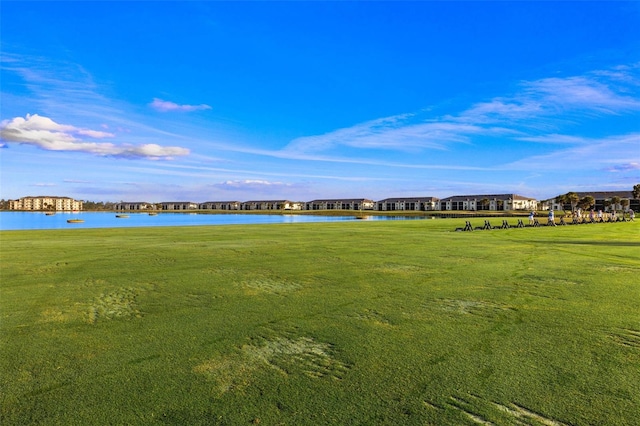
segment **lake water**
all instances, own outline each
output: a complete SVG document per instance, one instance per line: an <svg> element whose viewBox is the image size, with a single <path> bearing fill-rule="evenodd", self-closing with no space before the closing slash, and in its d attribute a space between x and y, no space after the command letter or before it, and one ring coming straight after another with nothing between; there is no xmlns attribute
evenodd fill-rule
<svg viewBox="0 0 640 426"><path fill-rule="evenodd" d="M83 228L145 227L168 226L230 225L234 224L271 224L294 223L329 222L358 220L351 216L290 215L246 214L208 214L186 213L159 213L154 216L144 213L126 213L128 218L117 218L115 212L57 212L53 215L47 215L42 212L0 212L0 230L70 229ZM377 216L368 216L367 220L381 220L400 219L399 217ZM67 219L82 219L83 223L67 223Z"/></svg>

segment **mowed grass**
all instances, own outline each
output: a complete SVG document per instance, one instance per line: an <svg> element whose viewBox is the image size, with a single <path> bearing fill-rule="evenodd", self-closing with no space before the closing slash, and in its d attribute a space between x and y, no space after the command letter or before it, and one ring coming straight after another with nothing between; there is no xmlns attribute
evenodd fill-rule
<svg viewBox="0 0 640 426"><path fill-rule="evenodd" d="M473 424L490 425L634 425L640 418L640 224L624 223L464 232L452 232L463 220L360 221L336 223L239 226L1 232L0 357L0 422L4 425L33 424L95 425L115 424L412 425Z"/></svg>

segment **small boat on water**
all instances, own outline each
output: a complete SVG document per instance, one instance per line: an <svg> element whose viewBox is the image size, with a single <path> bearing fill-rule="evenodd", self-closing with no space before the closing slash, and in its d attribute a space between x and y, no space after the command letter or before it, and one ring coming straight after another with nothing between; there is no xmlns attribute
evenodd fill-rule
<svg viewBox="0 0 640 426"><path fill-rule="evenodd" d="M69 219L68 218L67 223L84 223L84 220L82 219Z"/></svg>
<svg viewBox="0 0 640 426"><path fill-rule="evenodd" d="M118 214L117 213L116 218L129 218L129 215L125 214Z"/></svg>
<svg viewBox="0 0 640 426"><path fill-rule="evenodd" d="M55 215L55 212L46 212L45 215L50 216Z"/></svg>
<svg viewBox="0 0 640 426"><path fill-rule="evenodd" d="M157 213L153 212L148 213L149 216L157 216Z"/></svg>

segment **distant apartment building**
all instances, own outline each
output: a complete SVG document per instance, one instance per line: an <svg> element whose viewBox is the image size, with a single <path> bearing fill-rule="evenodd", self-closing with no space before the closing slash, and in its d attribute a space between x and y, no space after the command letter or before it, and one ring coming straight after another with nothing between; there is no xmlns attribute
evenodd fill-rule
<svg viewBox="0 0 640 426"><path fill-rule="evenodd" d="M153 210L156 208L154 204L146 202L120 202L115 204L114 205L114 210L123 211L138 211Z"/></svg>
<svg viewBox="0 0 640 426"><path fill-rule="evenodd" d="M48 211L78 211L83 209L83 202L68 197L46 196L29 196L14 200L9 200L9 209L12 210Z"/></svg>
<svg viewBox="0 0 640 426"><path fill-rule="evenodd" d="M158 204L158 210L174 211L197 210L199 206L198 203L191 202L187 201L180 201L176 202L162 202Z"/></svg>
<svg viewBox="0 0 640 426"><path fill-rule="evenodd" d="M439 199L434 197L414 197L410 198L389 198L375 202L376 211L420 211L437 210L439 206Z"/></svg>
<svg viewBox="0 0 640 426"><path fill-rule="evenodd" d="M538 204L537 199L522 196L517 194L488 194L484 195L464 195L448 197L440 200L440 210L445 211L456 211L460 210L477 211L496 211L519 210L537 210Z"/></svg>
<svg viewBox="0 0 640 426"><path fill-rule="evenodd" d="M219 210L232 211L241 209L241 202L237 201L208 201L199 204L199 209L206 210Z"/></svg>
<svg viewBox="0 0 640 426"><path fill-rule="evenodd" d="M373 200L362 198L356 199L322 199L306 202L304 205L305 210L373 210L375 205Z"/></svg>
<svg viewBox="0 0 640 426"><path fill-rule="evenodd" d="M241 210L301 210L303 203L299 202L294 202L287 200L255 200L253 201L248 201L241 203Z"/></svg>

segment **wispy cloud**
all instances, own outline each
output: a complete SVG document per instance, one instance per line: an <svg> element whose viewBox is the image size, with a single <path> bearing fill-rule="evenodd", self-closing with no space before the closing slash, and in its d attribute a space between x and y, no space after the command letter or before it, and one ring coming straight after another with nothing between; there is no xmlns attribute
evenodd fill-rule
<svg viewBox="0 0 640 426"><path fill-rule="evenodd" d="M610 167L607 171L612 172L624 172L640 170L640 162L630 162L626 164L621 164L614 166Z"/></svg>
<svg viewBox="0 0 640 426"><path fill-rule="evenodd" d="M156 98L154 98L152 102L148 105L157 111L164 112L176 111L181 112L188 112L202 110L207 110L211 109L211 106L205 104L195 105L191 105L185 104L181 105L170 101L167 101Z"/></svg>
<svg viewBox="0 0 640 426"><path fill-rule="evenodd" d="M288 187L292 185L288 183L267 181L268 180L253 180L250 179L246 180L231 180L212 185L218 189L235 190L258 190L262 191L266 189L273 188L277 188Z"/></svg>
<svg viewBox="0 0 640 426"><path fill-rule="evenodd" d="M472 135L489 132L500 133L502 129L486 129L470 124L441 121L423 122L416 122L416 114L405 114L370 121L317 136L304 137L293 140L286 148L285 152L317 152L324 151L340 146L363 149L384 149L389 150L412 151L426 148L440 150L445 150L448 143L466 143Z"/></svg>
<svg viewBox="0 0 640 426"><path fill-rule="evenodd" d="M584 138L581 143L543 155L531 156L503 166L507 170L555 171L559 170L570 171L578 171L591 170L595 173L636 170L640 160L640 133L624 135L619 135L597 139Z"/></svg>
<svg viewBox="0 0 640 426"><path fill-rule="evenodd" d="M296 154L325 152L340 147L347 147L365 150L370 149L383 149L400 151L433 150L446 150L452 144L473 143L481 136L513 138L523 141L550 143L575 143L579 141L572 135L558 136L557 131L569 122L579 122L603 115L618 115L640 111L638 74L640 67L636 66L618 67L613 71L595 71L581 76L545 78L521 83L513 95L496 97L473 105L457 114L432 117L423 112L384 117L319 135L299 138L291 141L283 151Z"/></svg>
<svg viewBox="0 0 640 426"><path fill-rule="evenodd" d="M0 136L4 141L37 146L42 149L50 151L69 151L90 153L99 156L108 156L122 158L142 158L156 160L169 160L177 156L184 156L189 154L189 150L181 147L165 147L155 144L144 144L140 145L122 144L118 145L107 142L92 142L80 137L99 138L108 138L116 136L110 133L67 125L57 123L48 117L43 117L36 114L32 115L27 114L26 118L16 117L11 120L5 120L0 123Z"/></svg>
<svg viewBox="0 0 640 426"><path fill-rule="evenodd" d="M147 118L139 115L134 107L122 101L108 97L104 94L110 91L109 84L96 82L93 76L80 65L47 57L3 52L0 58L0 68L19 77L19 81L15 82L30 96L12 97L13 110L23 109L13 115L18 115L34 110L43 115L62 117L66 120L85 123L92 128L117 129L119 133L130 133L131 137L142 134L146 138L150 136L157 138L177 138L181 136L153 126Z"/></svg>

